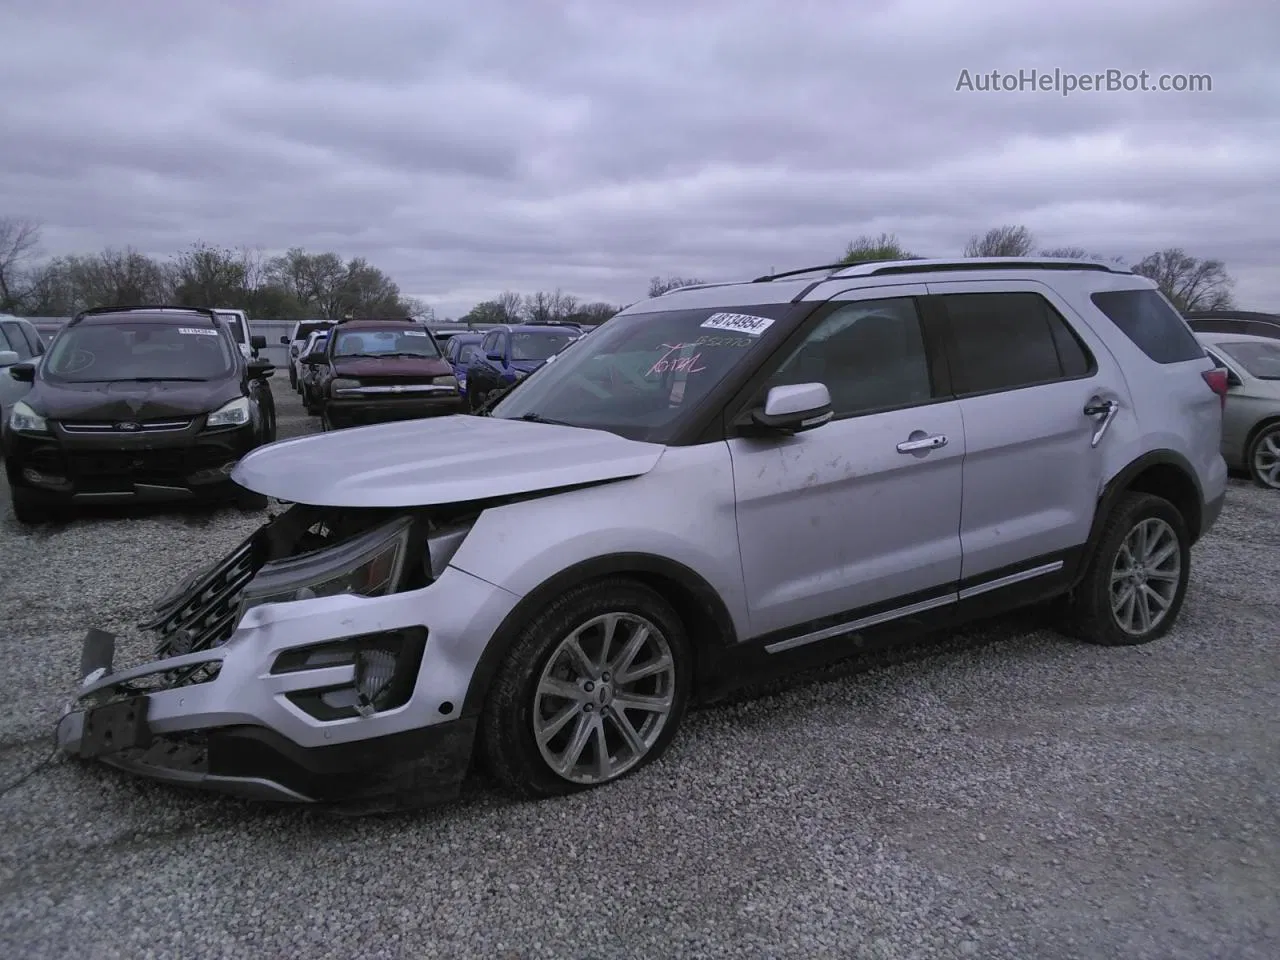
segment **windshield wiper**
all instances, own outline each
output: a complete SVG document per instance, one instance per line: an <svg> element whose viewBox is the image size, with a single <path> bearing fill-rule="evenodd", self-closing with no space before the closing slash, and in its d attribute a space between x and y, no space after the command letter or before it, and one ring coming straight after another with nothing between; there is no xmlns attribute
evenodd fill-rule
<svg viewBox="0 0 1280 960"><path fill-rule="evenodd" d="M161 382L168 381L191 382L205 382L208 378L200 377L185 377L181 376L163 377L147 376L149 377L133 377L129 378L100 381L94 382L122 383L133 382Z"/></svg>
<svg viewBox="0 0 1280 960"><path fill-rule="evenodd" d="M513 419L521 421L546 424L572 426L577 425L561 420L548 418L536 413L527 413Z"/></svg>

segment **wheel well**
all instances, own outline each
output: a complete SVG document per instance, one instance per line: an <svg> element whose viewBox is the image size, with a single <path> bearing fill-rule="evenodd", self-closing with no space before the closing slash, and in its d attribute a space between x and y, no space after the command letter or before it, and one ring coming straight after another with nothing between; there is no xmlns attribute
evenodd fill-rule
<svg viewBox="0 0 1280 960"><path fill-rule="evenodd" d="M1242 461L1245 461L1245 465L1247 469L1251 469L1251 465L1247 461L1250 447L1259 434L1265 429L1280 423L1280 416L1272 416L1260 420L1250 431L1246 438L1242 452Z"/></svg>
<svg viewBox="0 0 1280 960"><path fill-rule="evenodd" d="M609 579L627 578L649 587L670 603L686 630L694 658L694 693L697 698L714 671L718 653L735 642L736 634L731 618L715 591L690 570L643 555L619 555L586 562L557 575L526 596L507 617L482 655L467 693L464 714L478 710L487 696L490 684L521 628L552 598L570 589Z"/></svg>
<svg viewBox="0 0 1280 960"><path fill-rule="evenodd" d="M1160 463L1144 468L1124 486L1126 490L1158 496L1172 503L1185 520L1193 542L1200 537L1202 518L1202 507L1200 493L1191 477L1181 468L1172 464Z"/></svg>

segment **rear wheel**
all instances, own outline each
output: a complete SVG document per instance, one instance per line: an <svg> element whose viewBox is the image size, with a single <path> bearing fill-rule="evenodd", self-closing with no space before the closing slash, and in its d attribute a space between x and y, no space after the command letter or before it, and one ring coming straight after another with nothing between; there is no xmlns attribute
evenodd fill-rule
<svg viewBox="0 0 1280 960"><path fill-rule="evenodd" d="M296 391L299 389L299 384L296 371L292 364L289 364L289 373L288 373L290 388Z"/></svg>
<svg viewBox="0 0 1280 960"><path fill-rule="evenodd" d="M687 636L678 615L660 594L630 579L616 578L578 586L551 603L522 631L494 681L481 718L481 739L489 769L507 790L523 797L538 798L575 792L619 780L663 755L669 746L686 711L692 679L692 663Z"/></svg>
<svg viewBox="0 0 1280 960"><path fill-rule="evenodd" d="M1251 441L1247 457L1251 477L1257 485L1270 489L1280 489L1280 421L1263 427Z"/></svg>
<svg viewBox="0 0 1280 960"><path fill-rule="evenodd" d="M1127 493L1119 500L1108 520L1083 578L1067 602L1067 631L1077 638L1095 644L1111 646L1144 644L1162 636L1173 627L1185 597L1190 570L1190 537L1184 518L1170 502L1148 493Z"/></svg>

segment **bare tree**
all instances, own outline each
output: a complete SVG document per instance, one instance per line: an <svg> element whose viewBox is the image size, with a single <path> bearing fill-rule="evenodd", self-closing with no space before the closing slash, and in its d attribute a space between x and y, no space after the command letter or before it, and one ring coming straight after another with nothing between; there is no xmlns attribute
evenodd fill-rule
<svg viewBox="0 0 1280 960"><path fill-rule="evenodd" d="M340 316L342 289L347 277L347 267L336 253L311 254L297 246L269 262L268 273L272 282L280 287L305 308L323 317L334 320Z"/></svg>
<svg viewBox="0 0 1280 960"><path fill-rule="evenodd" d="M248 277L249 265L243 252L217 248L198 242L174 259L173 267L175 299L182 305L209 307L226 306L240 306L246 299L251 288Z"/></svg>
<svg viewBox="0 0 1280 960"><path fill-rule="evenodd" d="M31 260L37 255L41 236L41 228L37 222L22 218L0 217L0 312L11 312L21 306L24 295L24 275Z"/></svg>
<svg viewBox="0 0 1280 960"><path fill-rule="evenodd" d="M1231 290L1235 282L1227 272L1223 261L1215 259L1202 259L1189 255L1181 248L1169 248L1146 256L1133 267L1133 272L1153 280L1180 312L1229 308L1233 305Z"/></svg>
<svg viewBox="0 0 1280 960"><path fill-rule="evenodd" d="M524 312L524 299L520 294L509 290L504 291L493 301L501 311L502 319L495 322L504 322L513 323L518 321Z"/></svg>
<svg viewBox="0 0 1280 960"><path fill-rule="evenodd" d="M1033 235L1025 226L1015 225L1005 225L988 230L985 234L972 236L965 246L964 257L1024 257L1030 255L1034 245Z"/></svg>
<svg viewBox="0 0 1280 960"><path fill-rule="evenodd" d="M166 269L160 263L132 248L117 250L109 248L99 254L65 258L64 262L69 282L74 290L78 309L100 306L119 306L164 303L170 299L170 278Z"/></svg>
<svg viewBox="0 0 1280 960"><path fill-rule="evenodd" d="M842 259L844 263L885 260L905 260L922 259L916 255L906 250L894 234L882 233L879 237L861 236L849 243Z"/></svg>
<svg viewBox="0 0 1280 960"><path fill-rule="evenodd" d="M651 277L648 292L648 296L652 298L681 287L700 284L705 282L699 279L678 277L673 275L664 279L659 276Z"/></svg>
<svg viewBox="0 0 1280 960"><path fill-rule="evenodd" d="M1117 256L1108 256L1094 252L1088 252L1086 248L1075 246L1064 246L1043 249L1039 251L1039 256L1051 258L1080 259L1119 264L1124 262L1124 258Z"/></svg>
<svg viewBox="0 0 1280 960"><path fill-rule="evenodd" d="M406 315L427 324L437 323L437 315L435 309L423 300L419 298L408 297L400 299Z"/></svg>
<svg viewBox="0 0 1280 960"><path fill-rule="evenodd" d="M539 291L524 298L522 314L525 320L532 323L544 323L564 320L576 310L578 302L576 297L565 293L558 288L553 292Z"/></svg>

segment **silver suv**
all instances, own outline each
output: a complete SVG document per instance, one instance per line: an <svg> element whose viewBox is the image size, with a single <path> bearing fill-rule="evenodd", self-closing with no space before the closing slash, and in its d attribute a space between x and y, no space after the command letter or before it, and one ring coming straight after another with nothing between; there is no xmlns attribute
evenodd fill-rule
<svg viewBox="0 0 1280 960"><path fill-rule="evenodd" d="M158 660L112 673L113 636L94 630L84 644L82 688L58 727L64 750L148 775L252 796L379 808L452 796L475 757L512 792L538 798L611 782L664 754L686 710L754 679L1055 597L1065 633L1101 645L1144 644L1171 629L1186 593L1192 544L1216 521L1225 497L1226 467L1220 452L1225 380L1177 313L1145 278L1089 261L967 260L862 263L682 289L632 305L497 400L486 414L397 423L277 442L246 455L232 476L245 487L293 504L226 557L182 582L155 608Z"/></svg>

